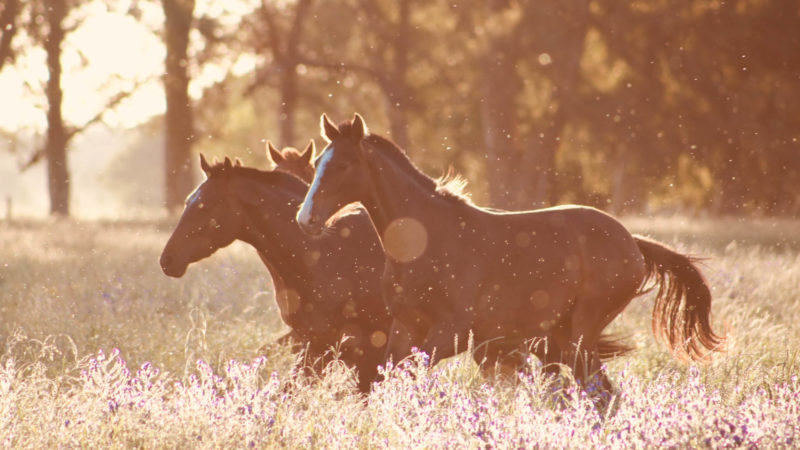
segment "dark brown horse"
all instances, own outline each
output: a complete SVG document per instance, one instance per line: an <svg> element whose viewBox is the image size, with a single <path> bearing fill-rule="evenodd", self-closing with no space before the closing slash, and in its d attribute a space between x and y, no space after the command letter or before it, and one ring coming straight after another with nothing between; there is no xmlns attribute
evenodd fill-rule
<svg viewBox="0 0 800 450"><path fill-rule="evenodd" d="M307 183L311 183L314 176L314 167L312 163L315 147L314 142L312 139L302 152L292 147L286 147L282 150L277 150L269 140L267 144L268 151L267 154L269 159L275 164L275 170L292 174L300 178Z"/></svg>
<svg viewBox="0 0 800 450"><path fill-rule="evenodd" d="M459 192L464 183L457 179L435 181L417 170L402 151L387 139L368 133L360 115L336 127L323 114L322 129L329 144L316 161L316 175L298 215L298 223L307 234L319 235L342 207L356 201L364 204L381 239L387 258L383 281L384 299L393 317L411 330L421 349L431 355L431 362L455 354L455 339L463 345L471 331L480 350L475 358L506 367L519 367L532 340L544 341L531 349L543 362L562 362L572 366L579 381L594 373L609 388L600 361L628 350L624 344L601 332L651 280L659 287L653 314L653 329L675 353L697 359L723 342L710 328L711 295L708 287L692 259L654 241L632 235L616 219L596 209L580 206L567 206L522 212L503 212L476 207ZM407 355L408 347L393 342L391 333L388 351L396 359ZM545 364L545 370L558 371L557 365Z"/></svg>
<svg viewBox="0 0 800 450"><path fill-rule="evenodd" d="M350 337L341 346L341 360L358 371L359 389L365 393L377 375L377 366L382 363L391 319L381 299L380 278L385 258L365 213L345 218L336 228L322 238L310 238L300 231L293 217L309 186L297 177L277 171L263 171L234 164L227 158L223 164L211 165L201 156L201 166L207 178L188 198L184 212L162 253L160 263L165 275L181 277L190 263L203 259L238 239L254 246L271 275L282 320L293 330L280 341L292 341L308 348L310 360L314 361L339 344L344 334ZM285 161L305 157L300 152L283 152L278 167L282 170L294 170L292 165L286 168Z"/></svg>

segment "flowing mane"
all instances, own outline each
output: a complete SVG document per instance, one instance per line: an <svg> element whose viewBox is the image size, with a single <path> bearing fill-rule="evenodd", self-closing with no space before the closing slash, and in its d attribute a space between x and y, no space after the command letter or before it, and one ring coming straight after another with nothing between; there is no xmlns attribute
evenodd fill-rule
<svg viewBox="0 0 800 450"><path fill-rule="evenodd" d="M458 198L467 203L472 204L472 201L470 197L471 194L466 191L466 189L468 182L461 174L457 173L453 167L449 166L446 172L435 180L437 186L436 191L442 193L447 194Z"/></svg>
<svg viewBox="0 0 800 450"><path fill-rule="evenodd" d="M408 167L410 168L415 180L447 198L453 199L463 203L472 205L472 202L466 190L467 181L460 175L456 173L452 166L448 168L447 172L441 176L435 179L429 177L413 164L404 151L391 141L379 135L373 134L369 134L364 137L364 142L372 148L377 150L399 165ZM339 125L339 130L344 134L348 132L351 126L349 121Z"/></svg>

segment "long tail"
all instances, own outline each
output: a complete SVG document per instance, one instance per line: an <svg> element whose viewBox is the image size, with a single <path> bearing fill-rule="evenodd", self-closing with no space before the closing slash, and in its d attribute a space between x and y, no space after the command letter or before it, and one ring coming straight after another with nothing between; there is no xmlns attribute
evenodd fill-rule
<svg viewBox="0 0 800 450"><path fill-rule="evenodd" d="M672 351L679 357L688 357L694 360L703 359L709 351L720 351L725 340L724 336L716 335L710 327L711 295L709 288L703 276L694 264L698 259L679 253L660 243L638 236L633 236L644 257L647 270L644 285L652 281L653 287L658 286L653 313L652 326L654 334L665 341Z"/></svg>

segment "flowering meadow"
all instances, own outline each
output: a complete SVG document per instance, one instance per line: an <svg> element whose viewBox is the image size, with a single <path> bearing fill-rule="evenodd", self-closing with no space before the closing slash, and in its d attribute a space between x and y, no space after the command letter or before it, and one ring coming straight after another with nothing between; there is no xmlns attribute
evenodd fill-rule
<svg viewBox="0 0 800 450"><path fill-rule="evenodd" d="M713 326L728 335L727 350L702 363L688 364L675 360L650 332L652 293L634 300L609 330L626 336L638 349L607 364L616 391L608 404L599 404L592 395L576 388L567 375L555 380L540 373L536 359L514 380L485 378L467 352L430 368L423 353L382 369L385 379L366 397L358 394L352 372L336 360L317 373L304 373L302 357L272 342L287 330L279 318L267 274L253 249L237 243L194 265L178 281L162 275L157 260L170 230L170 224L46 222L0 224L0 446L19 448L89 447L202 448L252 447L329 448L497 448L789 447L800 447L800 327L800 223L788 221L727 219L719 221L673 218L624 221L635 231L669 243L681 251L708 257L701 266L714 291Z"/></svg>

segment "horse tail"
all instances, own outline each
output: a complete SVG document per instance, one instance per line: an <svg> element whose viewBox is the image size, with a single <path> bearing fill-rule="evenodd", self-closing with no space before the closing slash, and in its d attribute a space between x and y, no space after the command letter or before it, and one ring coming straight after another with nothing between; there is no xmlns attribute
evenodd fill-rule
<svg viewBox="0 0 800 450"><path fill-rule="evenodd" d="M646 276L642 286L651 281L658 286L652 320L653 331L657 338L665 340L670 349L679 357L688 357L694 360L703 359L709 351L719 351L726 338L713 332L710 325L711 299L710 287L694 263L700 259L681 254L660 243L638 236L633 236L645 260Z"/></svg>
<svg viewBox="0 0 800 450"><path fill-rule="evenodd" d="M635 349L623 341L623 337L609 334L602 334L599 338L597 345L597 352L600 359L604 361L626 354Z"/></svg>

